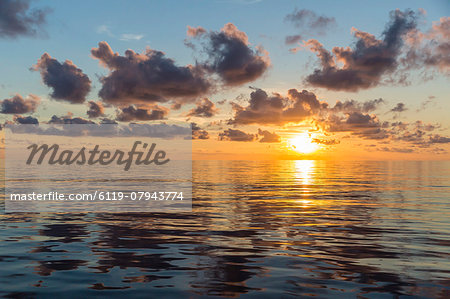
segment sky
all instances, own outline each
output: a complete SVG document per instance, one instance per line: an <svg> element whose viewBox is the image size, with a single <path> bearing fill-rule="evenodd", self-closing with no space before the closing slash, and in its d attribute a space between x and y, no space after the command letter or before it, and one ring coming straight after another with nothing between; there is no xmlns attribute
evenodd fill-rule
<svg viewBox="0 0 450 299"><path fill-rule="evenodd" d="M193 139L194 159L394 159L399 160L450 159L449 99L450 51L450 3L446 1L257 1L234 0L208 1L47 1L5 0L0 3L0 49L3 58L0 62L1 122L26 123L46 122L81 123L176 122L193 123Z"/></svg>

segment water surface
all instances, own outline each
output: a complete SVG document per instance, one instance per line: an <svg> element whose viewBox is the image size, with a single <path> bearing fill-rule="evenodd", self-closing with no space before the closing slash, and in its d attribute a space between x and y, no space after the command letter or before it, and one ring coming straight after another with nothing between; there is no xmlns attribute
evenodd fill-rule
<svg viewBox="0 0 450 299"><path fill-rule="evenodd" d="M67 297L104 296L179 296L202 297L213 296L236 297L276 297L313 296L317 298L358 297L363 298L391 297L401 295L447 299L450 295L450 162L336 162L304 161L197 161L193 163L193 212L176 214L128 213L117 214L97 213L56 214L46 213L3 213L4 201L0 201L0 297L47 297L57 294Z"/></svg>

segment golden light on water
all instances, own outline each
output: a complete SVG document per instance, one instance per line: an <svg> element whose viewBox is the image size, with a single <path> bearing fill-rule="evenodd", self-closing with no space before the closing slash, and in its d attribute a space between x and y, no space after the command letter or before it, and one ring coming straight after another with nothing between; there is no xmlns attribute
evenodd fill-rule
<svg viewBox="0 0 450 299"><path fill-rule="evenodd" d="M291 139L289 140L289 144L293 150L297 152L306 154L311 153L319 149L319 145L318 144L313 142L312 138L306 133L302 133L297 135L296 135Z"/></svg>
<svg viewBox="0 0 450 299"><path fill-rule="evenodd" d="M294 175L298 182L302 184L303 185L307 185L311 184L313 174L315 165L315 161L313 160L297 160L295 161L294 162L295 170Z"/></svg>

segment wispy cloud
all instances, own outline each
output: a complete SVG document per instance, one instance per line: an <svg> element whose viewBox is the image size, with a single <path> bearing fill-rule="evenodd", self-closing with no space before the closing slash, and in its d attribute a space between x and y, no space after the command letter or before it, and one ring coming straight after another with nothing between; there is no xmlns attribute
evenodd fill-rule
<svg viewBox="0 0 450 299"><path fill-rule="evenodd" d="M135 34L129 33L127 34L122 34L119 39L123 41L137 40L141 40L144 36L143 34Z"/></svg>
<svg viewBox="0 0 450 299"><path fill-rule="evenodd" d="M314 12L310 10L304 9L301 10L295 9L293 13L288 14L285 18L285 21L292 23L296 27L300 29L305 32L316 32L320 34L325 34L327 30L333 26L336 26L336 21L334 17L328 17L323 15L319 16Z"/></svg>
<svg viewBox="0 0 450 299"><path fill-rule="evenodd" d="M42 25L46 24L47 15L52 11L48 8L36 8L30 9L30 0L2 0L0 3L0 38L16 38L20 36L38 36L47 35Z"/></svg>
<svg viewBox="0 0 450 299"><path fill-rule="evenodd" d="M105 34L111 37L118 39L122 41L133 41L131 40L137 41L141 40L144 36L143 34L125 33L118 35L114 34L108 25L101 25L96 28L96 32L99 34Z"/></svg>
<svg viewBox="0 0 450 299"><path fill-rule="evenodd" d="M107 34L109 36L114 36L107 25L101 25L97 27L96 32L99 34Z"/></svg>

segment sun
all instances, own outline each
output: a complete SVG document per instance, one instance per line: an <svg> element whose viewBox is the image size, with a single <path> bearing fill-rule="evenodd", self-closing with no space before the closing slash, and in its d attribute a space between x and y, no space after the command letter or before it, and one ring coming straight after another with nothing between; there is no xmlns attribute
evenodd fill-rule
<svg viewBox="0 0 450 299"><path fill-rule="evenodd" d="M307 134L306 133L302 133L295 136L291 139L289 140L289 144L294 151L305 154L314 152L315 151L319 148L318 144L313 142L312 138Z"/></svg>

